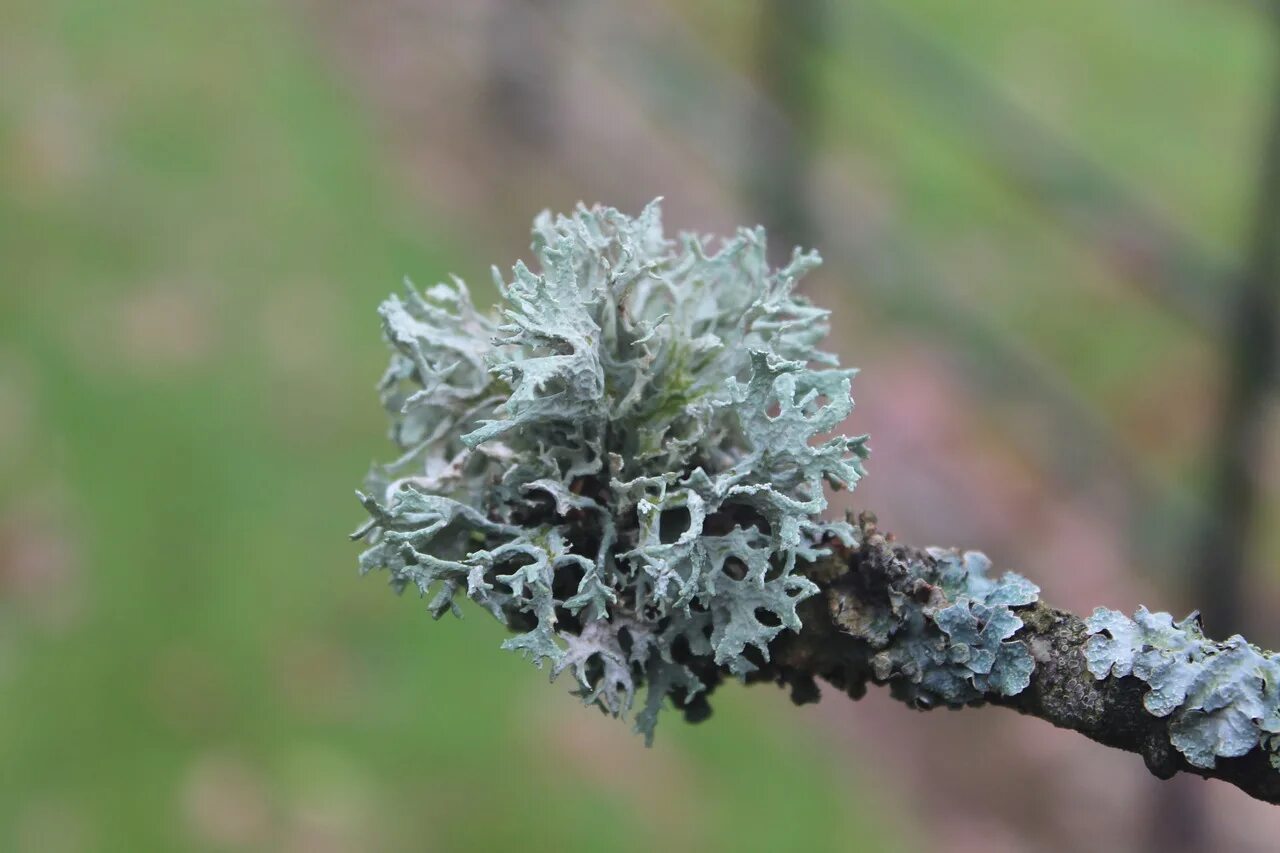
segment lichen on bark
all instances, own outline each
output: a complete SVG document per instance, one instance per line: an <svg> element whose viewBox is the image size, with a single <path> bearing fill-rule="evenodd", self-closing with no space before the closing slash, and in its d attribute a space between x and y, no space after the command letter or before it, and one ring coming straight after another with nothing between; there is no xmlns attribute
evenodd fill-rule
<svg viewBox="0 0 1280 853"><path fill-rule="evenodd" d="M510 282L497 277L503 303L495 314L478 312L460 280L386 300L380 314L393 357L380 387L401 457L372 471L361 498L372 520L355 535L368 541L361 570L387 569L395 587L429 595L431 613L458 612L456 598L467 596L517 632L503 644L558 673L571 673L584 700L620 717L631 709L641 685L649 691L636 725L650 738L660 708L669 697L699 715L722 669L743 678L769 659L771 641L802 626L796 607L818 590L798 569L829 554L828 542L854 545L854 529L845 522L824 522L825 487L850 488L861 478L866 438L832 434L851 411L851 371L818 348L827 332L826 313L793 292L798 279L820 262L816 254L797 251L783 269L769 268L763 229L744 229L718 245L694 234L665 237L656 201L634 219L610 208L580 208L569 216L540 215L533 227L534 269L517 263Z"/></svg>
<svg viewBox="0 0 1280 853"><path fill-rule="evenodd" d="M1182 771L1230 781L1257 798L1280 803L1280 661L1236 636L1220 643L1206 638L1198 621L1139 611L1133 619L1102 608L1087 620L1040 602L1036 585L1009 571L997 577L981 552L906 546L879 532L874 516L825 522L826 488L851 488L862 477L867 439L835 433L852 408L849 371L820 349L828 313L794 294L796 283L819 259L798 250L782 270L768 267L762 229L743 229L716 247L697 235L664 236L656 202L635 218L600 207L534 221L535 270L518 263L509 282L494 273L504 302L498 313L478 312L460 280L386 300L380 312L393 357L379 387L401 455L371 472L360 497L371 519L353 536L366 541L361 571L387 570L395 590L417 589L437 618L468 597L515 632L503 645L574 679L581 698L618 717L630 713L647 687L635 724L650 739L661 708L672 700L692 722L709 715L708 695L726 678L786 685L797 703L817 700L820 679L857 698L876 683L917 709L1000 704L1137 754L1162 778Z"/></svg>

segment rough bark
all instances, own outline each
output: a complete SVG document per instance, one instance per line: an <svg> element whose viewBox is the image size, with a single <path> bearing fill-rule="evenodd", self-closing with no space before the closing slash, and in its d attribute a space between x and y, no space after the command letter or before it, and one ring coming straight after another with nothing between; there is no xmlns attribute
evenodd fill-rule
<svg viewBox="0 0 1280 853"><path fill-rule="evenodd" d="M1013 696L989 694L967 705L1000 705L1076 732L1104 745L1141 755L1150 772L1163 780L1183 772L1230 782L1251 796L1270 803L1280 803L1280 775L1260 748L1238 758L1219 758L1213 770L1194 767L1171 745L1167 718L1155 717L1142 706L1148 686L1133 676L1096 679L1087 668L1083 650L1089 633L1082 617L1038 602L1015 610L1024 625L1012 639L1026 644L1036 664L1028 688ZM869 684L879 683L871 662L876 650L856 636L868 601L880 595L889 579L910 559L924 559L925 551L895 542L876 531L874 516L862 515L862 545L856 550L836 548L832 557L810 567L807 573L822 589L821 594L804 603L802 632L782 634L771 648L771 661L750 677L751 682L767 680L789 686L797 703L817 700L817 678L859 699Z"/></svg>

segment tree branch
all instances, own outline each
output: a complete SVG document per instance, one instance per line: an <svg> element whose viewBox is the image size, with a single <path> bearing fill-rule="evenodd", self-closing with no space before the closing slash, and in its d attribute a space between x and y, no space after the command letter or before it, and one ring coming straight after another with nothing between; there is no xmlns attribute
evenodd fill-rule
<svg viewBox="0 0 1280 853"><path fill-rule="evenodd" d="M1091 633L1083 618L1038 602L1011 608L1023 623L1009 641L1024 644L1035 663L1027 687L1011 696L991 688L960 705L1001 705L1079 733L1107 746L1140 754L1153 775L1166 780L1180 771L1230 782L1251 796L1270 803L1280 803L1280 776L1261 747L1235 758L1217 758L1214 768L1193 767L1170 740L1170 716L1156 717L1142 703L1151 687L1133 675L1097 679L1088 669L1084 647ZM781 634L771 647L771 660L750 676L748 681L772 681L789 686L797 704L818 699L817 677L858 699L865 693L867 683L887 684L897 696L920 710L938 705L911 688L909 674L899 670L886 675L881 657L884 645L876 641L869 614L884 605L895 586L921 604L938 604L939 589L909 567L936 563L937 552L903 545L877 532L874 516L864 513L860 519L863 536L857 550L835 547L833 556L809 567L807 574L820 585L821 593L802 604L803 630Z"/></svg>

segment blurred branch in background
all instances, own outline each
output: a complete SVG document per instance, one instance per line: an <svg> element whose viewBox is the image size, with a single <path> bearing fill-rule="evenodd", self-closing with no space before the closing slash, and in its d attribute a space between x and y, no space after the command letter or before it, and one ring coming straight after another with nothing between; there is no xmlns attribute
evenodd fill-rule
<svg viewBox="0 0 1280 853"><path fill-rule="evenodd" d="M1253 632L1245 602L1250 547L1256 540L1257 517L1264 497L1257 475L1266 446L1267 409L1276 377L1278 295L1280 284L1280 73L1276 73L1271 92L1270 117L1260 151L1250 241L1234 287L1227 293L1224 373L1215 444L1210 449L1210 472L1204 511L1189 548L1186 572L1191 600L1199 607L1206 628L1220 636ZM1148 849L1155 851L1200 850L1210 841L1204 790L1190 787L1183 782L1161 788L1153 811ZM1277 637L1262 635L1258 642L1274 646Z"/></svg>
<svg viewBox="0 0 1280 853"><path fill-rule="evenodd" d="M559 69L560 51L546 23L559 17L561 0L515 0L493 10L489 23L487 101L494 126L503 129L514 143L534 150L545 149L555 144L558 121Z"/></svg>
<svg viewBox="0 0 1280 853"><path fill-rule="evenodd" d="M1214 292L1227 267L1203 246L1140 200L1117 178L986 80L984 76L889 6L870 0L858 0L845 6L852 20L853 55L888 67L927 102L927 108L943 118L956 137L968 137L972 151L988 168L1039 205L1045 214L1128 281L1141 287L1158 307L1175 313L1199 331L1220 334L1224 316Z"/></svg>
<svg viewBox="0 0 1280 853"><path fill-rule="evenodd" d="M1260 493L1256 472L1265 447L1268 402L1276 374L1277 346L1277 311L1280 307L1277 290L1280 285L1280 74L1272 95L1271 115L1254 192L1256 196L1250 245L1230 303L1231 330L1226 345L1228 361L1207 505L1198 545L1192 549L1192 592L1207 625L1220 635L1248 630L1243 605L1249 545L1255 530Z"/></svg>
<svg viewBox="0 0 1280 853"><path fill-rule="evenodd" d="M751 209L772 236L769 247L773 262L783 262L793 246L814 244L809 192L814 149L824 101L819 80L820 66L814 55L822 53L827 25L825 0L765 0L758 30L756 48L757 75L763 95L753 105L753 131L747 137L748 155L745 159L743 177Z"/></svg>

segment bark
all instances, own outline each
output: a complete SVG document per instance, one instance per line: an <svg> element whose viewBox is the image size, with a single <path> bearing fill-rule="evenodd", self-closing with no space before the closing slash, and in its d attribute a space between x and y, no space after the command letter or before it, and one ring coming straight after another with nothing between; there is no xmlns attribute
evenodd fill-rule
<svg viewBox="0 0 1280 853"><path fill-rule="evenodd" d="M1149 686L1134 677L1096 679L1087 668L1083 650L1089 633L1081 616L1038 602L1014 610L1024 623L1013 639L1026 643L1036 664L1028 688L1013 696L990 694L968 705L1001 705L1076 732L1104 745L1138 754L1152 773L1163 780L1182 772L1230 782L1251 796L1270 803L1280 803L1280 775L1260 748L1238 758L1219 758L1214 769L1192 767L1170 742L1167 718L1159 718L1146 711L1141 701ZM806 573L821 587L821 593L802 604L804 628L797 634L782 634L771 648L771 661L750 677L749 681L770 681L789 686L797 703L817 700L817 678L859 699L869 684L878 683L871 661L876 650L856 635L870 598L874 599L909 560L927 559L925 551L895 542L877 531L874 516L862 515L862 545L856 550L836 548L832 557L809 567Z"/></svg>

